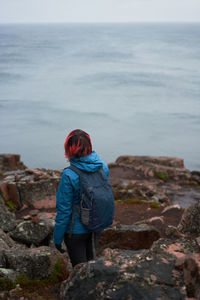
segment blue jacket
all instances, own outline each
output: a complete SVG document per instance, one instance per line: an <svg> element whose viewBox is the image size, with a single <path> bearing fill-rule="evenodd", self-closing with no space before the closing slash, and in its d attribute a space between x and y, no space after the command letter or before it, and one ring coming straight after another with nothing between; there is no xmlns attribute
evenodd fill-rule
<svg viewBox="0 0 200 300"><path fill-rule="evenodd" d="M72 170L66 167L62 174L57 193L56 204L57 215L56 217L54 231L54 244L61 244L65 233L70 233L72 217L72 202L75 206L80 204L79 193L79 176ZM89 172L95 172L102 167L103 167L105 173L109 178L109 171L108 167L106 163L102 161L94 150L90 155L78 158L71 158L70 164L75 166L80 169ZM78 217L75 211L74 216L73 234L81 234L89 232L84 228Z"/></svg>

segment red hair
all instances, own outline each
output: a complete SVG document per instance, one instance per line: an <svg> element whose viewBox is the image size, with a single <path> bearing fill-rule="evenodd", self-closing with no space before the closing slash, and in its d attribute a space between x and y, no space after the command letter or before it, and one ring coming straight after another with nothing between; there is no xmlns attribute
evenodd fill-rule
<svg viewBox="0 0 200 300"><path fill-rule="evenodd" d="M79 129L78 129L71 131L67 137L64 144L65 152L65 156L69 159L67 160L71 160L72 157L77 158L84 156L86 156L92 153L92 146L90 136L85 132Z"/></svg>

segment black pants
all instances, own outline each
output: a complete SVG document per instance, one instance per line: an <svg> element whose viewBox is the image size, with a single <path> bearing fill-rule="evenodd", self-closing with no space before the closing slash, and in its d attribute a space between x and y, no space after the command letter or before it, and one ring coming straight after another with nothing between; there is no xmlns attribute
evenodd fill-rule
<svg viewBox="0 0 200 300"><path fill-rule="evenodd" d="M94 237L93 236L92 238L92 233L88 233L84 234L73 234L70 236L69 234L65 234L64 239L73 268L76 264L86 262L95 258L94 248L96 250L100 236L100 233L94 233ZM93 241L93 237L94 238L94 242ZM94 246L93 248L93 242Z"/></svg>

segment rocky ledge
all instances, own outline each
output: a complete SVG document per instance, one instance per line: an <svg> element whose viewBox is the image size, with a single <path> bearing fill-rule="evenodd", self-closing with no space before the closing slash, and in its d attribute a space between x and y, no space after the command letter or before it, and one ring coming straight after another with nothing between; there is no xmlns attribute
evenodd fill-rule
<svg viewBox="0 0 200 300"><path fill-rule="evenodd" d="M0 155L0 196L0 299L122 299L147 300L162 299L200 299L200 172L196 171L191 172L184 168L183 159L163 157L131 156L121 156L113 163L109 164L110 174L116 203L115 220L112 227L105 230L101 237L97 259L86 264L81 264L72 269L67 253L62 255L55 249L52 239L55 215L55 200L57 187L61 174L60 170L32 169L26 168L20 160L19 155Z"/></svg>

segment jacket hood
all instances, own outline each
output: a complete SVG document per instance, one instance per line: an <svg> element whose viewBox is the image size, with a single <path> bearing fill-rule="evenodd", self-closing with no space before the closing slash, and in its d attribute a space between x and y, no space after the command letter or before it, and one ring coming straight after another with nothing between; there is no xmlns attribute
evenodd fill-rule
<svg viewBox="0 0 200 300"><path fill-rule="evenodd" d="M95 151L92 151L92 153L86 156L78 158L72 158L70 162L70 164L74 165L75 166L81 170L88 172L95 172L99 170L103 165L103 161L100 158Z"/></svg>

